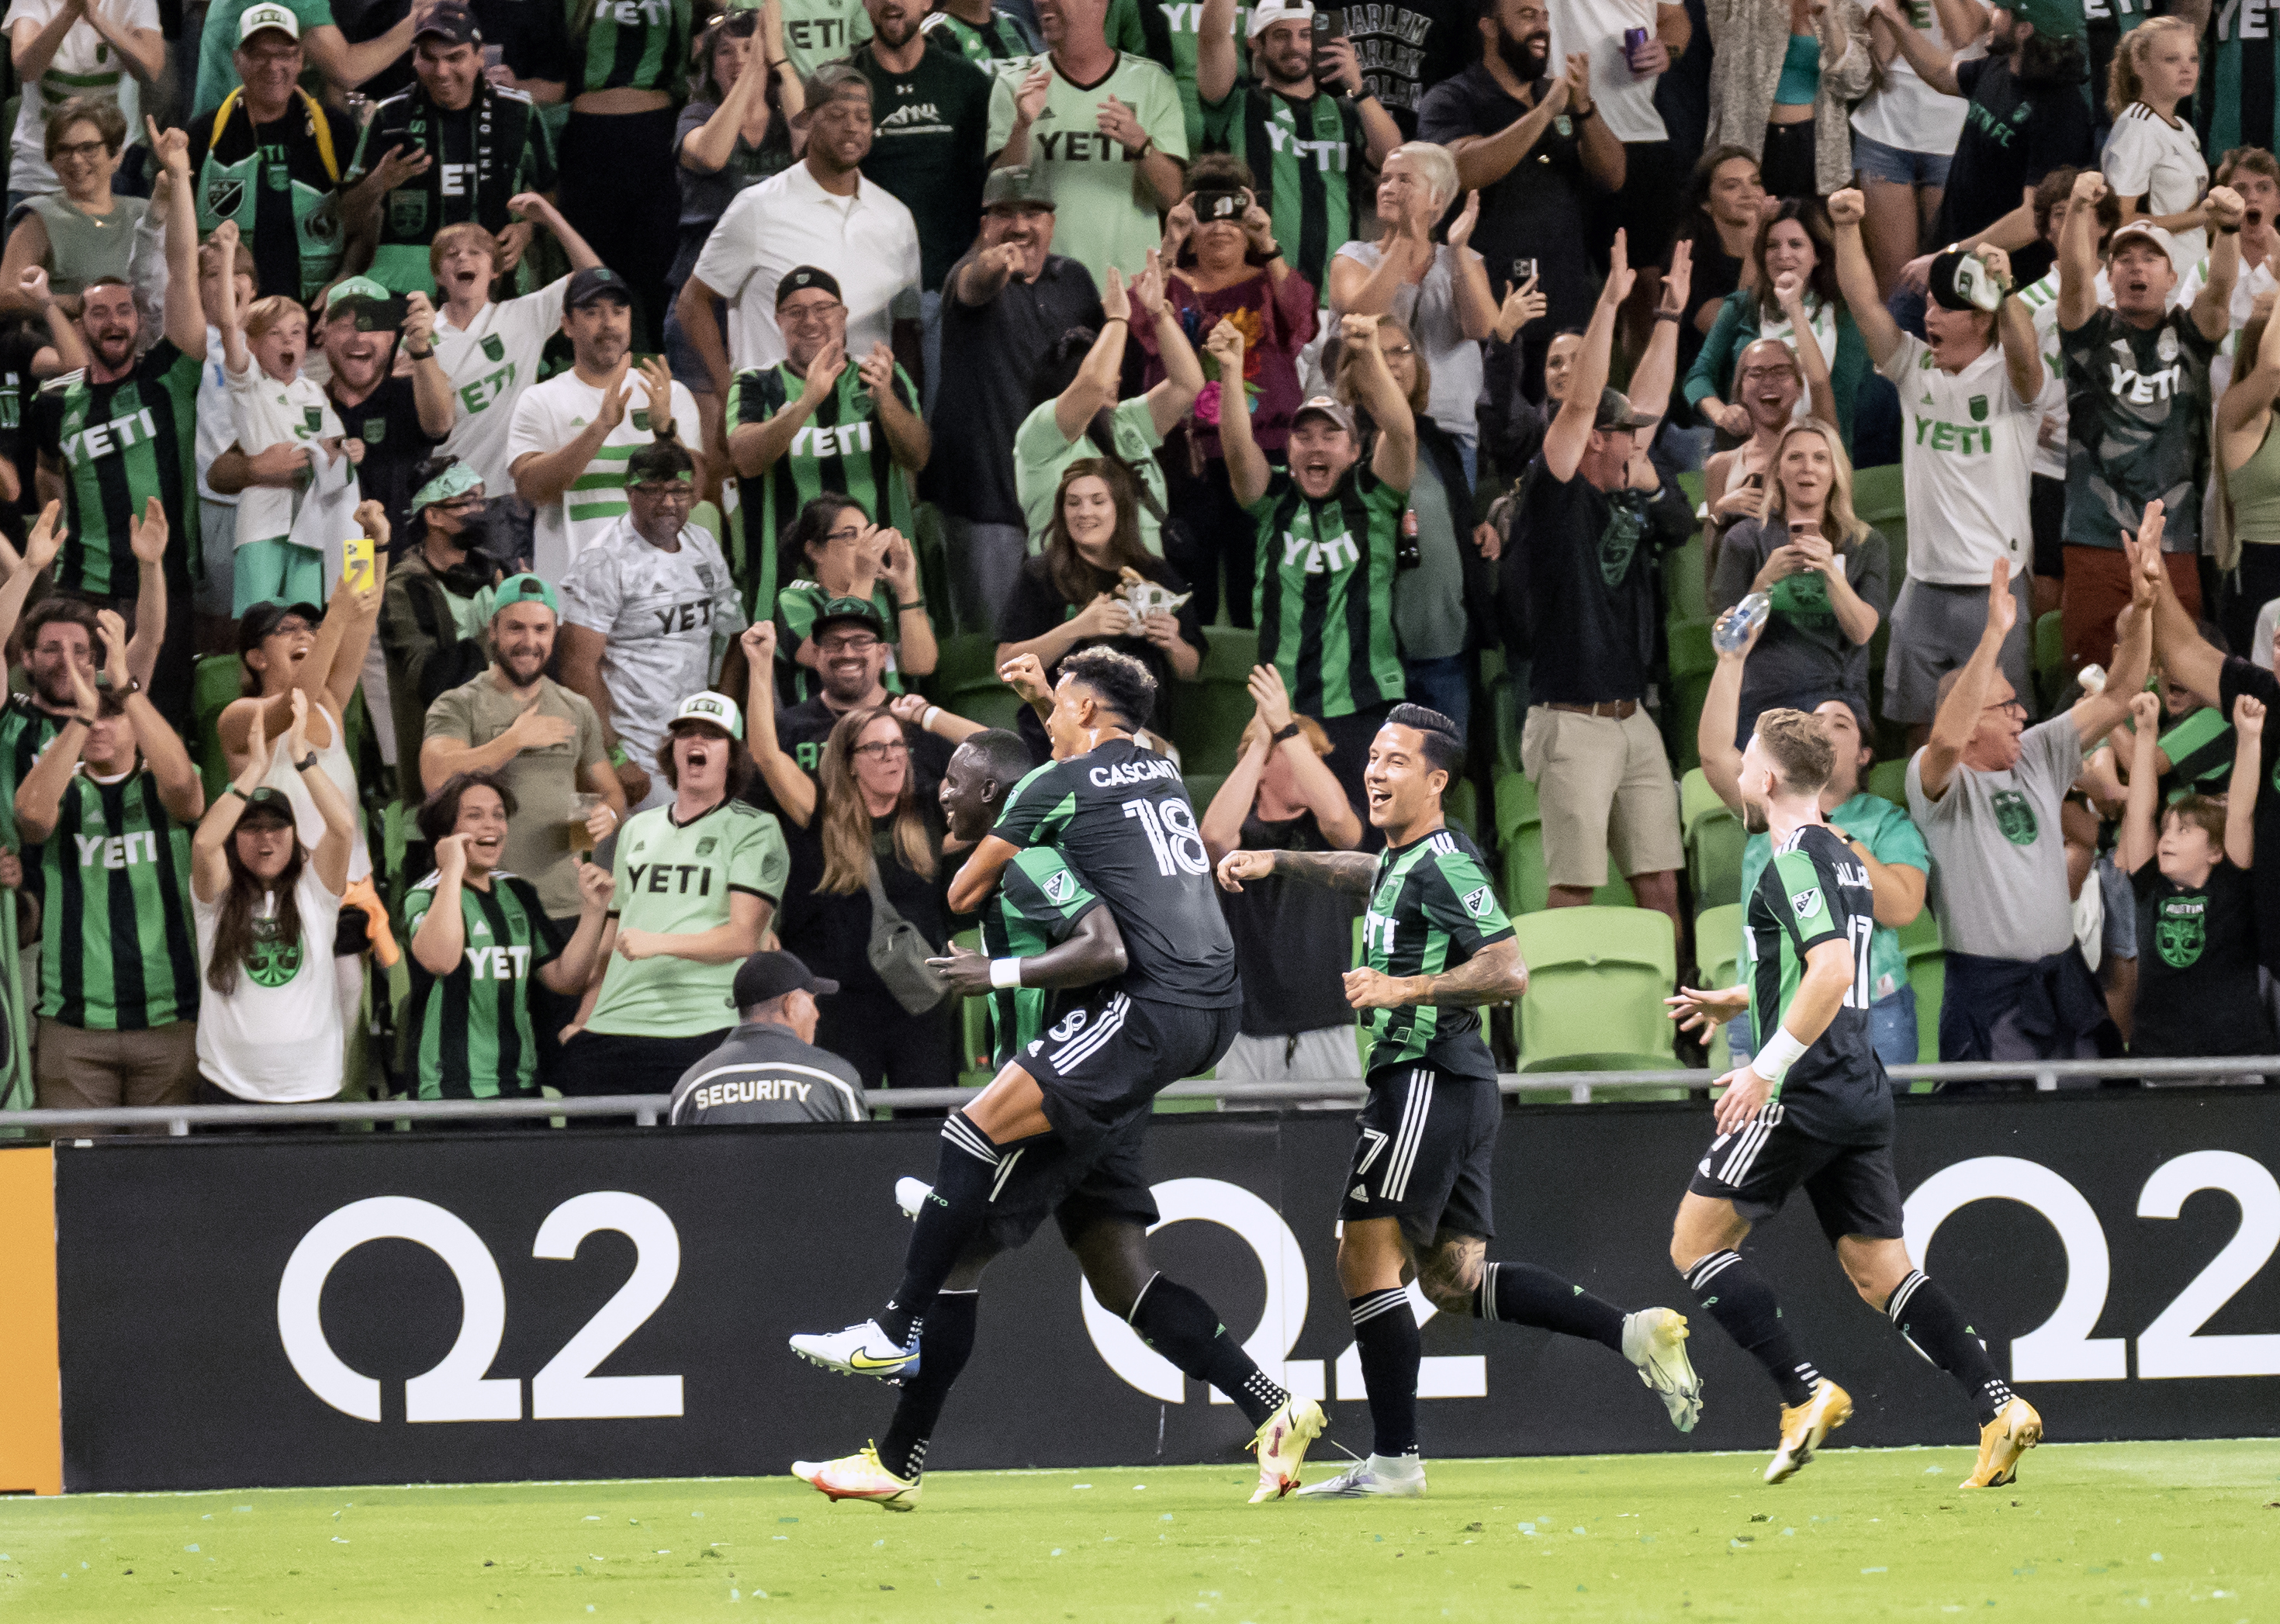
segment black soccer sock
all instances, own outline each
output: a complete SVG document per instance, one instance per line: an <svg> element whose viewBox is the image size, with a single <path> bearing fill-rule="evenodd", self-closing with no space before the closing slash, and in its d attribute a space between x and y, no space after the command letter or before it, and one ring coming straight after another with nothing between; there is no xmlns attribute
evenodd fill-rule
<svg viewBox="0 0 2280 1624"><path fill-rule="evenodd" d="M1801 1357L1783 1324L1777 1300L1768 1282L1737 1251L1722 1251L1701 1258L1687 1274L1687 1281L1705 1308L1738 1345L1756 1358L1772 1377L1787 1405L1806 1403L1822 1375L1811 1362Z"/></svg>
<svg viewBox="0 0 2280 1624"><path fill-rule="evenodd" d="M1486 1264L1473 1298L1473 1313L1482 1320L1542 1328L1561 1335L1597 1341L1621 1353L1624 1312L1549 1270L1528 1262L1492 1263Z"/></svg>
<svg viewBox="0 0 2280 1624"><path fill-rule="evenodd" d="M1269 1379L1229 1333L1207 1302L1193 1290L1159 1273L1144 1289L1128 1321L1145 1343L1189 1375L1204 1382L1227 1395L1255 1426L1261 1426L1290 1395Z"/></svg>
<svg viewBox="0 0 2280 1624"><path fill-rule="evenodd" d="M1417 1455L1416 1390L1421 1356L1421 1342L1418 1325L1403 1288L1388 1288L1348 1299L1358 1354L1367 1388L1375 1435L1374 1453L1389 1458Z"/></svg>
<svg viewBox="0 0 2280 1624"><path fill-rule="evenodd" d="M903 1281L875 1320L890 1339L905 1347L920 1327L928 1305L985 1222L992 1188L1004 1159L999 1149L961 1109L951 1113L944 1124L935 1184L929 1196L921 1205L907 1251Z"/></svg>
<svg viewBox="0 0 2280 1624"><path fill-rule="evenodd" d="M1886 1305L1887 1317L1915 1350L1964 1387L1983 1425L1991 1420L2014 1395L1997 1370L1985 1347L1953 1299L1920 1271L1912 1271L1893 1292Z"/></svg>
<svg viewBox="0 0 2280 1624"><path fill-rule="evenodd" d="M940 1291L924 1319L920 1373L905 1380L892 1418L879 1446L881 1466L897 1478L915 1479L922 1473L928 1440L953 1384L971 1355L978 1317L978 1290Z"/></svg>

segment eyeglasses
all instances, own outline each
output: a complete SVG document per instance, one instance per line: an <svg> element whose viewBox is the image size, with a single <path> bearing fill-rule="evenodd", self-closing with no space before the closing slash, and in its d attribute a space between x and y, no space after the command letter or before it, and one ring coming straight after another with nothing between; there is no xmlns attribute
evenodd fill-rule
<svg viewBox="0 0 2280 1624"><path fill-rule="evenodd" d="M882 762L909 753L910 746L906 740L897 740L872 742L857 746L853 753L859 757L870 757L873 760Z"/></svg>
<svg viewBox="0 0 2280 1624"><path fill-rule="evenodd" d="M1796 369L1786 366L1774 365L1745 368L1740 374L1740 381L1745 384L1772 379L1794 378L1797 374Z"/></svg>
<svg viewBox="0 0 2280 1624"><path fill-rule="evenodd" d="M1416 354L1415 347L1408 345L1390 348L1381 347L1380 354L1388 359L1411 358Z"/></svg>
<svg viewBox="0 0 2280 1624"><path fill-rule="evenodd" d="M668 484L639 484L628 487L629 492L638 494L652 501L693 505L696 496L695 487L685 483Z"/></svg>
<svg viewBox="0 0 2280 1624"><path fill-rule="evenodd" d="M2028 714L2027 708L2022 702L2015 698L2007 701L1991 703L1982 708L1985 711L2000 712L2024 720Z"/></svg>
<svg viewBox="0 0 2280 1624"><path fill-rule="evenodd" d="M824 539L828 545L850 543L860 540L864 533L864 527L845 527L828 532Z"/></svg>
<svg viewBox="0 0 2280 1624"><path fill-rule="evenodd" d="M835 301L788 307L779 312L780 325L800 326L819 324L828 320L833 315L843 312L846 307L842 304Z"/></svg>
<svg viewBox="0 0 2280 1624"><path fill-rule="evenodd" d="M432 508L457 513L467 512L482 505L486 499L479 487L474 490L430 504Z"/></svg>
<svg viewBox="0 0 2280 1624"><path fill-rule="evenodd" d="M58 144L53 151L56 158L89 158L107 152L110 149L106 141L99 137L90 141Z"/></svg>
<svg viewBox="0 0 2280 1624"><path fill-rule="evenodd" d="M881 640L874 635L859 634L842 637L819 637L814 643L819 652L827 654L846 652L867 654L880 646Z"/></svg>
<svg viewBox="0 0 2280 1624"><path fill-rule="evenodd" d="M281 620L273 627L268 635L273 636L312 635L316 629L300 617L290 617Z"/></svg>

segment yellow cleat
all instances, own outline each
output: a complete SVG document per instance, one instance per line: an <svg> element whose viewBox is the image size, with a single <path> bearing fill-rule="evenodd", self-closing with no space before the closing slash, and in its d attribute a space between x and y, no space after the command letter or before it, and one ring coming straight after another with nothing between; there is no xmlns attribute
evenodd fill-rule
<svg viewBox="0 0 2280 1624"><path fill-rule="evenodd" d="M1783 1482L1811 1461L1828 1434L1843 1426L1853 1412L1849 1395L1831 1381L1822 1378L1806 1404L1781 1410L1781 1443L1764 1475L1768 1484Z"/></svg>
<svg viewBox="0 0 2280 1624"><path fill-rule="evenodd" d="M1259 1460L1259 1478L1250 1504L1281 1498L1300 1485L1300 1472L1309 1444L1325 1429L1326 1419L1321 1405L1313 1399L1293 1396L1276 1410L1259 1428L1251 1445Z"/></svg>
<svg viewBox="0 0 2280 1624"><path fill-rule="evenodd" d="M1976 1466L1960 1488L1992 1488L2007 1486L2015 1482L2017 1462L2022 1455L2042 1441L2043 1424L2037 1412L2022 1399L2014 1397L2006 1403L1996 1417L1982 1428Z"/></svg>
<svg viewBox="0 0 2280 1624"><path fill-rule="evenodd" d="M857 1454L826 1462L795 1461L791 1474L836 1502L843 1499L867 1500L891 1512L906 1512L916 1508L921 1491L920 1479L898 1479L884 1470L874 1443L868 1443Z"/></svg>

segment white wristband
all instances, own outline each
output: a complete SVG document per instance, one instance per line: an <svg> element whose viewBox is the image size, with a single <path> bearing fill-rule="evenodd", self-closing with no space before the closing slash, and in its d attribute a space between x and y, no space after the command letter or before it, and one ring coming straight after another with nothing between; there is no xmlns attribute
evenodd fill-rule
<svg viewBox="0 0 2280 1624"><path fill-rule="evenodd" d="M941 709L938 705L929 704L920 717L919 724L922 731L930 731L936 720L941 713Z"/></svg>
<svg viewBox="0 0 2280 1624"><path fill-rule="evenodd" d="M1775 1033L1755 1054L1749 1067L1773 1084L1780 1084L1793 1064L1806 1053L1810 1045L1797 1039L1783 1027L1777 1027Z"/></svg>
<svg viewBox="0 0 2280 1624"><path fill-rule="evenodd" d="M994 989L1015 989L1021 986L1021 959L1014 957L1005 957L992 960L990 966L990 982Z"/></svg>

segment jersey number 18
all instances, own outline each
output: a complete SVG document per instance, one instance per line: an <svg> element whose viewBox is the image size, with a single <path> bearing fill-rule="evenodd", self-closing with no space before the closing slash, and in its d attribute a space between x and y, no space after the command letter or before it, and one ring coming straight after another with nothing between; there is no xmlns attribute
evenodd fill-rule
<svg viewBox="0 0 2280 1624"><path fill-rule="evenodd" d="M1208 874L1210 864L1190 808L1183 802L1173 798L1159 802L1140 797L1122 804L1123 816L1139 820L1155 857L1160 875L1173 878L1180 869L1197 875Z"/></svg>

